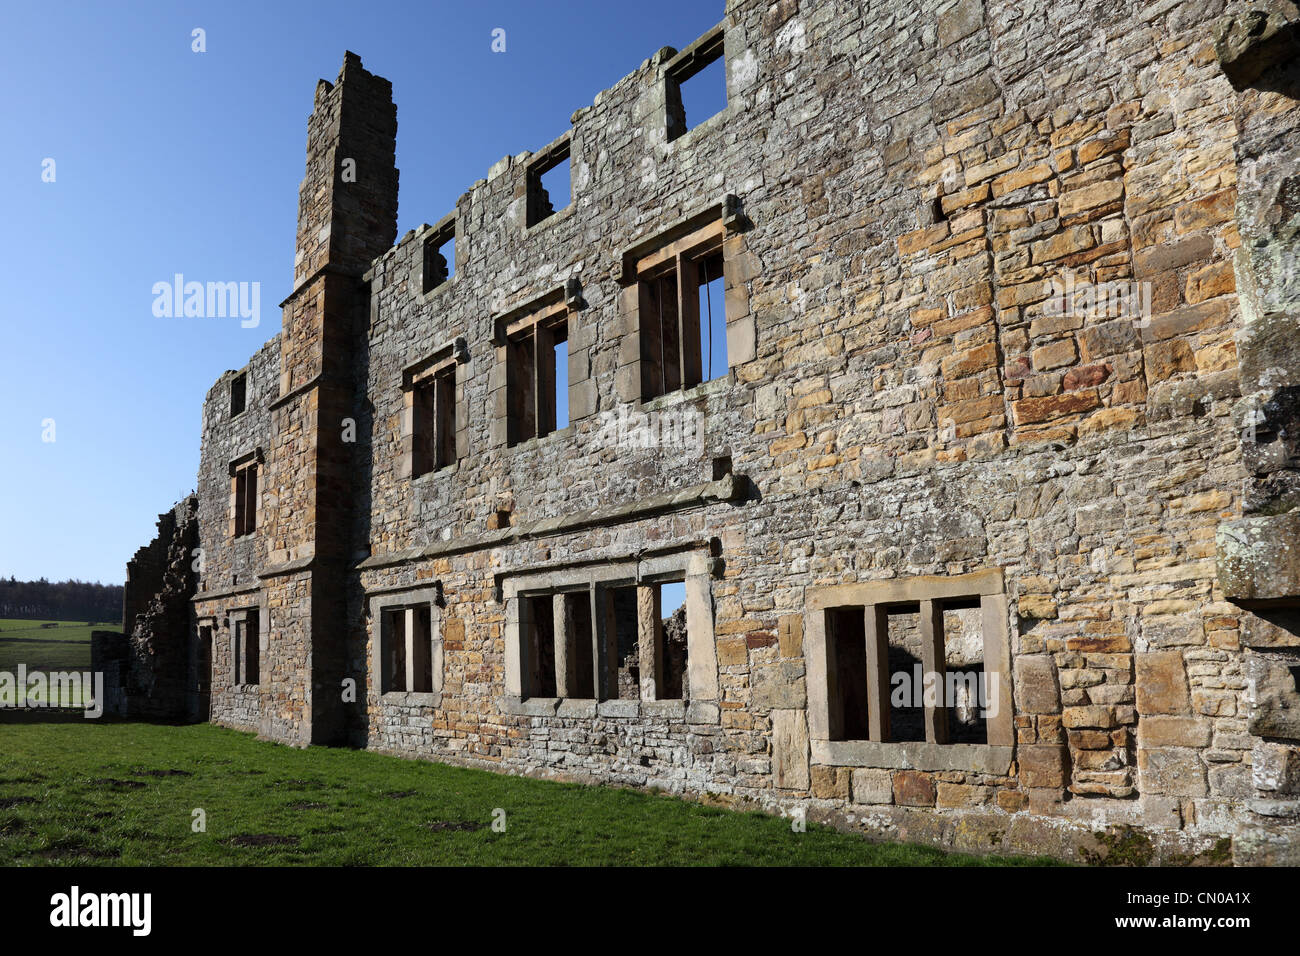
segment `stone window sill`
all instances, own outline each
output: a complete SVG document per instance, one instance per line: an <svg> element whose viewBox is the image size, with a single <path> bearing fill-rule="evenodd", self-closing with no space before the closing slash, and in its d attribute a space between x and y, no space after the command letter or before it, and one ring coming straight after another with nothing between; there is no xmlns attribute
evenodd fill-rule
<svg viewBox="0 0 1300 956"><path fill-rule="evenodd" d="M574 432L574 426L572 422L564 427L555 429L541 436L536 436L528 438L508 446L511 451L518 451L539 446L553 439L557 441L567 439Z"/></svg>
<svg viewBox="0 0 1300 956"><path fill-rule="evenodd" d="M576 201L571 198L569 204L536 223L530 226L525 226L525 237L539 233L552 226L570 217L576 208Z"/></svg>
<svg viewBox="0 0 1300 956"><path fill-rule="evenodd" d="M705 138L726 124L732 112L732 106L729 102L723 109L673 139L668 141L667 145L671 151L686 149L696 145L696 141Z"/></svg>
<svg viewBox="0 0 1300 956"><path fill-rule="evenodd" d="M1004 775L1009 772L1014 749L1009 746L970 744L935 744L918 741L889 743L869 741L837 741L811 740L811 762L816 765L935 771L960 771Z"/></svg>
<svg viewBox="0 0 1300 956"><path fill-rule="evenodd" d="M413 483L420 484L432 482L441 476L446 476L453 475L458 472L460 462L459 459L451 464L443 466L435 470L423 473L412 479Z"/></svg>
<svg viewBox="0 0 1300 956"><path fill-rule="evenodd" d="M258 692L260 684L250 684L242 683L240 684L235 684L232 689L239 692Z"/></svg>
<svg viewBox="0 0 1300 956"><path fill-rule="evenodd" d="M733 386L735 378L734 370L729 369L725 374L686 389L679 389L639 402L639 408L643 411L661 410L682 403L728 391Z"/></svg>
<svg viewBox="0 0 1300 956"><path fill-rule="evenodd" d="M383 704L400 706L437 707L441 705L441 692L419 692L390 691L382 693L380 700Z"/></svg>
<svg viewBox="0 0 1300 956"><path fill-rule="evenodd" d="M720 722L719 707L713 701L659 700L648 701L616 699L604 700L545 697L508 697L504 699L503 710L510 715L570 718L628 718L657 717L665 719L680 720L695 724L716 724Z"/></svg>
<svg viewBox="0 0 1300 956"><path fill-rule="evenodd" d="M459 278L459 273L446 279L431 289L427 292L421 292L418 297L418 301L422 304L430 304L454 286Z"/></svg>

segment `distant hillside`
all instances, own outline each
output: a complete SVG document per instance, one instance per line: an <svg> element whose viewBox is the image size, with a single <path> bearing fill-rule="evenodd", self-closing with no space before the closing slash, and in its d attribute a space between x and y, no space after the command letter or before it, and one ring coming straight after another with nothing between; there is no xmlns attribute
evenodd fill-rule
<svg viewBox="0 0 1300 956"><path fill-rule="evenodd" d="M8 579L0 578L0 618L11 618L91 622L120 621L122 613L123 589L122 585L108 585L77 581L51 582L44 579L37 581L18 581L12 577Z"/></svg>

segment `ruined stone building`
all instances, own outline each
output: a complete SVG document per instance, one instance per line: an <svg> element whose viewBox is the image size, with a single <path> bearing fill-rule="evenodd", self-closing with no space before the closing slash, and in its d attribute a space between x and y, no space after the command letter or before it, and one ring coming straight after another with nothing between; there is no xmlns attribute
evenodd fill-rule
<svg viewBox="0 0 1300 956"><path fill-rule="evenodd" d="M187 706L216 723L296 746L337 744L518 773L650 787L795 813L874 835L982 851L1028 851L1091 859L1123 836L1162 860L1300 862L1295 836L1300 803L1300 482L1297 323L1300 210L1297 8L1291 2L932 0L928 3L730 0L720 23L682 51L663 48L573 116L552 142L501 160L433 222L398 238L397 116L390 85L349 52L335 81L317 83L282 332L211 388L204 403L196 517L201 558L186 635ZM706 119L686 109L691 85L724 64L726 109ZM548 192L545 174L567 163L572 195Z"/></svg>

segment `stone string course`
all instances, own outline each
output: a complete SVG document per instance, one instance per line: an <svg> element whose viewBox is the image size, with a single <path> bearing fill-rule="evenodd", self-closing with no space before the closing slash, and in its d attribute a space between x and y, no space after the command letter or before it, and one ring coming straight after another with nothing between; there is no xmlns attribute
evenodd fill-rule
<svg viewBox="0 0 1300 956"><path fill-rule="evenodd" d="M319 83L311 116L294 277L281 331L246 365L248 410L230 418L228 371L204 402L198 521L204 564L192 620L215 625L210 719L293 745L331 742L518 773L647 787L808 816L869 834L983 851L1028 851L1095 860L1129 827L1155 861L1299 862L1300 704L1291 670L1300 660L1300 570L1277 541L1297 541L1296 277L1300 206L1297 86L1295 5L1222 3L963 0L930 4L731 0L722 23L728 105L722 113L669 140L671 49L661 50L571 118L572 205L528 228L528 153L502 159L455 204L456 245L454 278L423 292L425 226L397 239L392 88L348 53L336 83ZM1004 579L1015 727L1011 760L961 769L829 765L813 761L804 637L808 593L831 585L995 569ZM505 691L507 611L499 587L510 575L707 547L719 693L683 708L511 706ZM730 370L722 380L643 403L642 412L698 416L703 442L687 449L610 446L600 427L634 396L629 393L624 254L703 208L736 212L723 244ZM569 425L543 438L506 445L495 321L569 283ZM444 667L437 704L378 694L370 597L437 585ZM458 463L412 480L402 372L459 339ZM1149 314L1053 309L1050 281L1144 287ZM257 532L231 539L229 464L258 449L264 457ZM262 618L260 685L233 688L228 612L257 606ZM721 466L741 491L646 515L633 506L717 480ZM339 177L344 158L356 159L356 183ZM607 522L571 519L614 508ZM1251 431L1248 399L1264 410Z"/></svg>

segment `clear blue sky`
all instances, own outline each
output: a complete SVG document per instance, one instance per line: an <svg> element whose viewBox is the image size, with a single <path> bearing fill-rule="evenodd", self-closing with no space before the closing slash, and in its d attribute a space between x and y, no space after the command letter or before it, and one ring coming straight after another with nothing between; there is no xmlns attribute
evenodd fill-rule
<svg viewBox="0 0 1300 956"><path fill-rule="evenodd" d="M0 301L0 576L121 582L127 558L154 535L156 515L195 486L202 398L223 370L238 367L281 327L277 304L291 288L298 183L303 175L307 119L317 78L336 79L346 48L392 82L398 108L399 234L448 213L457 197L504 155L538 149L568 128L570 116L664 45L682 48L723 17L723 0L659 0L651 5L598 2L226 2L10 3L0 33L0 130L0 208L6 212L0 247L4 294ZM238 319L154 317L152 286L179 273L196 280L261 283L261 323L244 329ZM191 30L206 30L206 53L191 52ZM491 52L493 29L506 30L506 53ZM45 159L54 159L55 182L42 182Z"/></svg>

